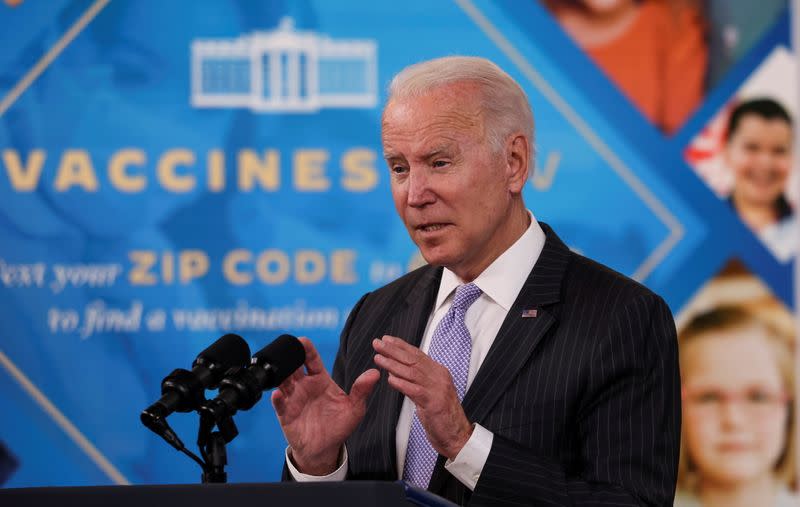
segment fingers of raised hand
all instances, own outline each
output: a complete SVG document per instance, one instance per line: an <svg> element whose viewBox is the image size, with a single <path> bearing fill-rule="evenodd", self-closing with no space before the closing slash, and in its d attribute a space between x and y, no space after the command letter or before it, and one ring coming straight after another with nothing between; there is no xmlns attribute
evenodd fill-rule
<svg viewBox="0 0 800 507"><path fill-rule="evenodd" d="M276 389L271 395L271 401L274 408L279 417L284 413L285 409L286 398L284 394L280 390Z"/></svg>
<svg viewBox="0 0 800 507"><path fill-rule="evenodd" d="M360 407L363 407L367 398L380 378L380 373L375 369L369 369L361 374L355 381L350 391L350 395L354 403Z"/></svg>
<svg viewBox="0 0 800 507"><path fill-rule="evenodd" d="M429 356L417 347L399 338L387 336L388 342L393 349L396 350L396 354L400 360L408 364L415 365L427 362L432 362Z"/></svg>
<svg viewBox="0 0 800 507"><path fill-rule="evenodd" d="M297 412L297 404L293 403L293 399L280 390L276 389L271 395L271 401L277 416L281 424L294 418Z"/></svg>
<svg viewBox="0 0 800 507"><path fill-rule="evenodd" d="M300 337L299 340L302 344L304 348L306 358L304 363L309 375L321 373L325 371L324 364L317 350L309 339L305 337Z"/></svg>
<svg viewBox="0 0 800 507"><path fill-rule="evenodd" d="M399 338L386 335L379 339L373 340L373 346L376 351L382 355L393 359L406 365L413 365L431 359L419 349Z"/></svg>
<svg viewBox="0 0 800 507"><path fill-rule="evenodd" d="M305 377L305 373L303 372L302 368L299 368L294 372L281 383L278 387L276 391L281 393L287 397L291 397L294 393L296 389L298 383Z"/></svg>
<svg viewBox="0 0 800 507"><path fill-rule="evenodd" d="M410 399L419 407L423 407L427 405L429 400L429 390L425 387L394 375L391 372L388 377L388 382L391 387L399 391Z"/></svg>
<svg viewBox="0 0 800 507"><path fill-rule="evenodd" d="M410 366L391 357L379 353L375 355L374 359L376 364L390 373L395 376L409 381L415 383L425 383L424 373L419 367L418 365L412 365Z"/></svg>

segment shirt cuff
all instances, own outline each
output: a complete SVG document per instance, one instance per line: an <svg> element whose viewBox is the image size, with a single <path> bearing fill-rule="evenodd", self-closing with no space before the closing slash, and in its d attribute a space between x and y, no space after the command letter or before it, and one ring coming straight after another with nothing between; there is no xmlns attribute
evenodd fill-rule
<svg viewBox="0 0 800 507"><path fill-rule="evenodd" d="M445 469L472 491L474 491L483 468L490 453L493 441L493 433L486 429L476 423L470 438L455 458L454 460L447 460L445 464Z"/></svg>
<svg viewBox="0 0 800 507"><path fill-rule="evenodd" d="M297 482L320 482L341 481L345 480L347 474L348 454L347 456L346 446L343 446L339 458L340 465L337 469L328 475L320 476L311 475L300 472L295 466L290 456L291 447L289 445L285 451L285 459L290 473L293 479Z"/></svg>

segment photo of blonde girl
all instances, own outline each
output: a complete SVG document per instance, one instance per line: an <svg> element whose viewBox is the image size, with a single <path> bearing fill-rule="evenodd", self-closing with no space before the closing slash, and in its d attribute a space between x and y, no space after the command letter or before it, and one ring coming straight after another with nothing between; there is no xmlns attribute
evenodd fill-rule
<svg viewBox="0 0 800 507"><path fill-rule="evenodd" d="M795 439L793 347L789 336L769 322L759 317L758 307L727 305L708 310L692 318L679 332L683 409L682 444L675 507L737 507L742 506L786 507L800 505L800 499L791 489L796 480L794 443Z"/></svg>

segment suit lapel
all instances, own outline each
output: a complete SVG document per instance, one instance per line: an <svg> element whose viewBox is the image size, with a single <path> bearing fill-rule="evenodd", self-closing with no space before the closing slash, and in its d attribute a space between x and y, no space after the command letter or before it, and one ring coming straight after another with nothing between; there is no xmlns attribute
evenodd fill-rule
<svg viewBox="0 0 800 507"><path fill-rule="evenodd" d="M463 406L470 421L481 423L485 418L528 360L536 347L547 332L557 321L555 313L547 307L559 301L563 275L569 259L569 250L546 224L541 225L547 237L542 252L502 325L484 361L463 400Z"/></svg>
<svg viewBox="0 0 800 507"><path fill-rule="evenodd" d="M408 293L400 307L391 318L387 333L398 337L417 347L419 347L436 298L443 269L431 267L411 289ZM399 473L396 469L397 460L395 439L397 422L402 405L403 397L401 393L388 385L386 371L381 371L382 377L378 388L384 390L380 397L384 401L381 409L384 440L384 448L390 450L392 468L394 472L393 477L397 477Z"/></svg>
<svg viewBox="0 0 800 507"><path fill-rule="evenodd" d="M552 305L560 300L563 278L570 256L569 250L548 225L539 223L547 237L542 252L502 325L486 357L468 390L462 403L468 419L481 424L526 363L537 346L550 328L558 322ZM445 457L440 455L433 473L428 489L442 495L453 477L444 470ZM536 317L529 312L523 317L524 310L536 310Z"/></svg>

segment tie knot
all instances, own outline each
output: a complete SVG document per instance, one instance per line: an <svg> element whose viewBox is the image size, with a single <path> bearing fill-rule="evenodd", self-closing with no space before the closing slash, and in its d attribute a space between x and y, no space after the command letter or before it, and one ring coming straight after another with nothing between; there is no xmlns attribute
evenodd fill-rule
<svg viewBox="0 0 800 507"><path fill-rule="evenodd" d="M482 293L481 289L473 283L457 286L452 308L466 312L467 309L479 298Z"/></svg>

